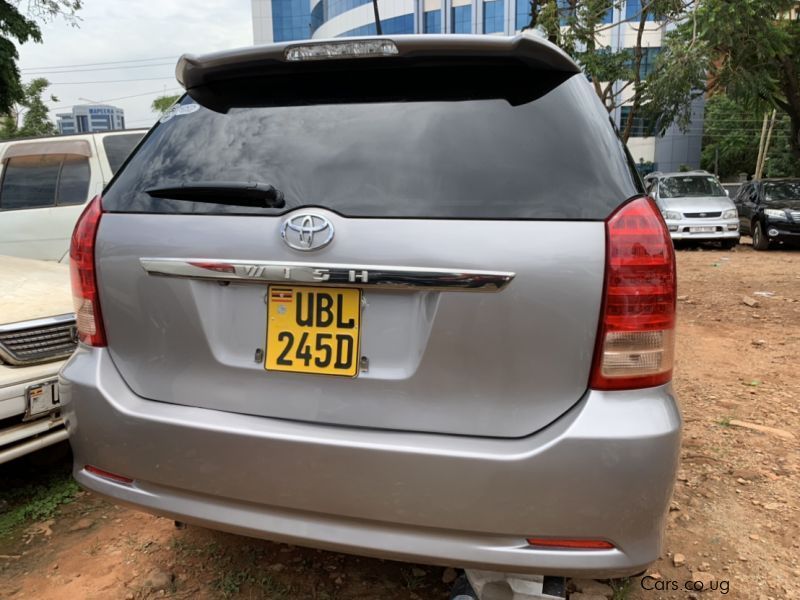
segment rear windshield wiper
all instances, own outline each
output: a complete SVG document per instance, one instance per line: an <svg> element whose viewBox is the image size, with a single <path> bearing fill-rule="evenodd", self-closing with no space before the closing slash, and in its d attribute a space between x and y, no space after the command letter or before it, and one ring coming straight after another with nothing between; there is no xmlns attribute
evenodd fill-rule
<svg viewBox="0 0 800 600"><path fill-rule="evenodd" d="M270 184L255 182L244 182L224 181L204 182L184 183L178 186L151 188L144 191L151 197L169 199L235 206L241 206L267 208L281 208L285 206L285 202L283 193Z"/></svg>

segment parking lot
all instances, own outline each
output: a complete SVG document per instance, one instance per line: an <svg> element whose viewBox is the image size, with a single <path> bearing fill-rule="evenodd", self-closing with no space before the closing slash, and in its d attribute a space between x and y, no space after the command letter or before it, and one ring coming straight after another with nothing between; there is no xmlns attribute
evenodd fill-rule
<svg viewBox="0 0 800 600"><path fill-rule="evenodd" d="M729 251L706 248L678 252L678 335L675 385L685 421L681 466L667 525L663 554L643 579L612 583L614 598L688 598L686 582L701 581L707 589L701 597L779 599L800 597L800 484L798 480L798 419L800 336L800 251L755 252L746 244ZM422 599L447 597L452 569L388 562L280 545L191 527L177 530L171 521L113 505L89 494L73 491L64 460L54 466L32 468L32 463L5 465L0 480L13 484L0 490L0 598L201 598ZM26 513L19 510L32 502L37 505Z"/></svg>

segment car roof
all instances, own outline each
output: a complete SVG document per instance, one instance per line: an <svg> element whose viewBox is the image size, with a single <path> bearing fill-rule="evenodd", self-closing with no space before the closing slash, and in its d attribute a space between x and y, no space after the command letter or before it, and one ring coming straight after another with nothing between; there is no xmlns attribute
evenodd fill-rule
<svg viewBox="0 0 800 600"><path fill-rule="evenodd" d="M97 135L115 135L135 133L146 133L149 128L133 128L129 129L120 129L103 131L79 132L68 134L60 134L44 136L29 136L3 140L0 143L5 144L12 144L17 142L34 141L52 139L56 140L67 139L75 137L85 137Z"/></svg>

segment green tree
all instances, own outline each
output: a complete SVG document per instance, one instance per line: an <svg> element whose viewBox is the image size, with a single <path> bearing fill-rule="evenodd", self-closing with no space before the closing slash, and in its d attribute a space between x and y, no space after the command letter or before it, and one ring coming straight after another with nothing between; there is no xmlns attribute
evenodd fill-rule
<svg viewBox="0 0 800 600"><path fill-rule="evenodd" d="M177 102L180 96L178 95L167 95L155 98L151 105L151 109L161 115L165 114L168 109Z"/></svg>
<svg viewBox="0 0 800 600"><path fill-rule="evenodd" d="M82 0L26 0L24 10L20 8L23 0L0 0L0 115L8 115L14 104L23 101L25 93L17 64L19 57L15 43L22 44L31 41L42 43L42 36L37 21L46 21L59 15L64 16L74 24L77 22L76 13L82 6Z"/></svg>
<svg viewBox="0 0 800 600"><path fill-rule="evenodd" d="M602 32L615 27L617 23L607 23L605 18L609 10L616 8L618 13L624 6L620 0L568 0L559 4L556 0L531 0L530 21L526 28L537 28L543 31L549 39L575 58L591 81L595 91L609 113L623 105L630 106L626 120L621 125L623 140L627 142L637 117L660 115L663 111L663 96L649 93L651 87L669 87L669 98L681 97L687 75L681 65L668 61L659 61L660 68L652 69L644 68L648 50L643 44L644 34L652 17L664 23L681 21L686 18L686 4L681 0L643 0L640 12L626 22L626 26L635 29L636 37L633 47L614 50L597 42Z"/></svg>
<svg viewBox="0 0 800 600"><path fill-rule="evenodd" d="M789 146L795 160L800 160L800 4L795 0L697 0L696 8L689 16L668 38L669 51L663 57L673 60L680 56L693 65L704 65L704 71L694 73L690 81L684 81L683 94L692 88L705 88L712 93L725 92L732 101L756 114L774 109L789 119ZM681 110L680 103L672 102L672 113Z"/></svg>
<svg viewBox="0 0 800 600"><path fill-rule="evenodd" d="M718 93L707 100L705 111L705 124L703 148L701 161L703 168L713 171L717 165L720 178L732 180L741 173L753 174L758 151L763 115L734 101L725 94ZM791 126L788 115L783 115L780 119L776 120L766 161L765 175L771 177L800 176L800 164L793 159L789 142Z"/></svg>
<svg viewBox="0 0 800 600"><path fill-rule="evenodd" d="M42 97L49 84L48 80L44 78L36 78L29 83L22 85L22 92L23 96L19 103L14 105L0 121L0 139L9 139L17 137L29 137L49 135L54 135L57 131L55 126L49 118L49 111ZM51 94L50 101L58 102L58 98Z"/></svg>

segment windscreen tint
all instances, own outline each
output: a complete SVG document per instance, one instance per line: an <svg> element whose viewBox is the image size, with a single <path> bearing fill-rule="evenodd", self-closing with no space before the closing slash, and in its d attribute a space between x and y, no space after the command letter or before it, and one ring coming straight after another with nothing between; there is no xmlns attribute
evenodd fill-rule
<svg viewBox="0 0 800 600"><path fill-rule="evenodd" d="M720 196L726 196L725 192L714 176L683 176L664 178L661 182L659 191L660 197L667 198L697 197Z"/></svg>
<svg viewBox="0 0 800 600"><path fill-rule="evenodd" d="M767 204L784 206L783 205L795 207L800 205L800 181L785 181L781 182L768 182L764 184L764 196Z"/></svg>
<svg viewBox="0 0 800 600"><path fill-rule="evenodd" d="M583 77L577 74L540 98L515 105L501 98L360 102L317 103L230 108L226 113L214 112L185 97L180 106L158 124L104 194L105 210L123 212L279 215L303 206L323 207L349 217L521 219L603 219L623 201L640 191L640 184L606 114ZM274 186L285 195L285 207L257 208L151 197L146 190L175 187L199 182L247 182Z"/></svg>

